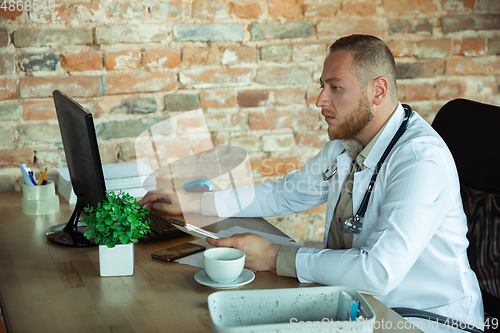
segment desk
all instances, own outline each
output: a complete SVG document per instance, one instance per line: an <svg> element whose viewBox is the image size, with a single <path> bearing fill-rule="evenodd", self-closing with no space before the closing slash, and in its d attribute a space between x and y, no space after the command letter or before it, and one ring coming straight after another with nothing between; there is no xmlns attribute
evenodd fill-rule
<svg viewBox="0 0 500 333"><path fill-rule="evenodd" d="M199 268L175 263L168 263L150 258L151 253L171 246L198 239L192 235L171 240L135 245L135 274L128 277L99 277L98 248L70 248L54 244L45 237L47 227L66 222L73 209L61 198L61 211L57 214L38 216L26 216L22 214L21 205L22 193L0 193L0 299L9 331L14 333L29 332L93 332L211 332L211 327L206 298L216 290L199 284L192 278ZM312 287L317 285L301 284L294 278L281 277L269 272L258 272L254 281L240 289L258 289ZM284 234L263 219L235 219L221 221L206 228L214 232L235 225L279 235ZM365 297L374 309L378 320L391 321L394 329L404 319L371 296ZM375 332L386 332L380 329ZM409 331L420 332L415 329Z"/></svg>

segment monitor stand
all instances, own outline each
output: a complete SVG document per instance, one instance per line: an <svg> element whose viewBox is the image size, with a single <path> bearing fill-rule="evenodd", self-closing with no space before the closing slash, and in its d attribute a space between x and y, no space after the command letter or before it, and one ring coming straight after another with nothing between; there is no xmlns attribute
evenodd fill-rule
<svg viewBox="0 0 500 333"><path fill-rule="evenodd" d="M83 235L88 229L85 224L79 222L79 218L82 211L84 207L77 202L74 210L69 220L66 224L62 224L56 225L51 227L46 230L46 235L49 240L57 244L72 247L86 247L99 245L89 240Z"/></svg>

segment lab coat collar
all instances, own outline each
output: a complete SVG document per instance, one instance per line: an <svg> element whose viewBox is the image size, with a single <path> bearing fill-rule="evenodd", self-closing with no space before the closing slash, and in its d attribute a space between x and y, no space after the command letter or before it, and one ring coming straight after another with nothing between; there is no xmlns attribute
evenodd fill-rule
<svg viewBox="0 0 500 333"><path fill-rule="evenodd" d="M394 136L401 124L404 118L405 112L400 102L392 115L387 122L385 127L377 140L366 158L363 164L369 169L374 169L376 165L379 161L385 150Z"/></svg>

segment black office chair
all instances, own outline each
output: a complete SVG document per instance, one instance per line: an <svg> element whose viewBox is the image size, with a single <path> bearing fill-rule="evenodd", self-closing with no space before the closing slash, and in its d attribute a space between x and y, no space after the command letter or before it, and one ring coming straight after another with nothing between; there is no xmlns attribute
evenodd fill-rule
<svg viewBox="0 0 500 333"><path fill-rule="evenodd" d="M433 122L432 126L440 135L448 146L456 162L461 186L461 194L465 213L467 217L469 246L468 251L469 262L479 281L485 309L485 318L491 325L494 320L500 320L500 200L500 107L485 104L464 99L456 99L447 103L440 109ZM394 310L404 317L414 317L440 321L438 316L428 312L405 308L394 308ZM472 332L481 332L462 324L461 329ZM485 332L500 331L489 329L485 324ZM450 319L442 317L443 323Z"/></svg>

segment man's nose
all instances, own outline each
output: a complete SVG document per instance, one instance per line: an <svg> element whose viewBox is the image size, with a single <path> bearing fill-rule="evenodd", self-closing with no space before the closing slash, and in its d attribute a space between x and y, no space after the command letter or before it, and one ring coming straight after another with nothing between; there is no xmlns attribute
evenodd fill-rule
<svg viewBox="0 0 500 333"><path fill-rule="evenodd" d="M320 108L324 107L329 106L329 102L325 95L325 90L326 89L322 88L320 93L317 99L316 104L317 107Z"/></svg>

